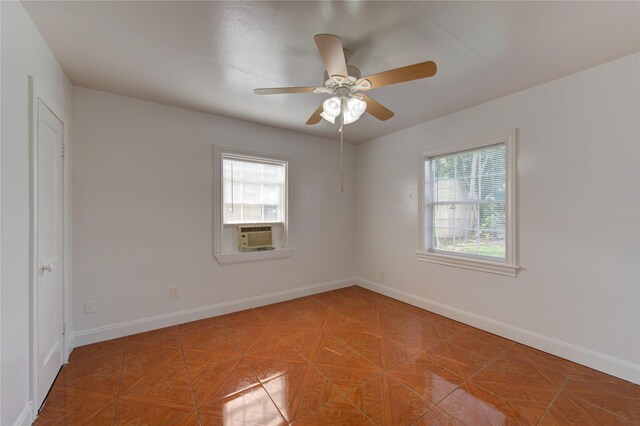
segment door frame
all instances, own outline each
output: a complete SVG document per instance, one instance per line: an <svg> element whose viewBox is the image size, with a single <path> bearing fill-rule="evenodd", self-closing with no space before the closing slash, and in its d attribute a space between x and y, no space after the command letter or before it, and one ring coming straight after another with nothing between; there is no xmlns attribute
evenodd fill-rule
<svg viewBox="0 0 640 426"><path fill-rule="evenodd" d="M28 75L30 134L30 165L30 303L30 392L31 420L34 421L40 407L37 403L38 393L38 299L39 262L37 257L38 251L38 149L38 104L40 100L61 122L63 135L62 175L62 209L61 274L62 278L61 317L63 332L61 337L63 362L65 364L73 347L73 336L69 329L69 315L68 298L70 294L70 282L68 278L67 267L70 259L69 206L69 174L67 170L69 166L67 150L69 145L68 117L64 109L54 101L52 96L44 89L32 75Z"/></svg>

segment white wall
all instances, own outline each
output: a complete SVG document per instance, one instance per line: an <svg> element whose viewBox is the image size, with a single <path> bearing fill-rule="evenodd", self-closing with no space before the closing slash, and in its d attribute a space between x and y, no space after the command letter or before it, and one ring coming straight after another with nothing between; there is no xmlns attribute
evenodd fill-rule
<svg viewBox="0 0 640 426"><path fill-rule="evenodd" d="M30 308L29 297L30 197L30 179L29 158L30 152L28 75L32 75L41 92L62 111L69 115L71 107L71 87L64 74L28 15L19 2L0 2L1 14L1 154L1 266L1 285L0 289L1 307L1 370L0 397L1 405L0 425L10 425L18 421L30 422L29 399L29 372Z"/></svg>
<svg viewBox="0 0 640 426"><path fill-rule="evenodd" d="M356 147L356 242L356 272L365 285L539 347L640 382L640 173L640 54L636 54L543 85L361 144ZM436 146L451 144L513 127L520 128L517 147L519 263L522 267L516 279L507 277L418 261L418 160L420 152ZM380 278L379 270L385 270L385 279Z"/></svg>
<svg viewBox="0 0 640 426"><path fill-rule="evenodd" d="M354 274L352 252L353 189L351 172L353 168L352 147L346 146L346 182L344 194L339 191L339 147L337 142L287 131L81 88L73 87L73 121L74 157L73 184L74 309L76 338L83 343L186 319L189 315L141 323L146 318L172 314L317 284L352 278ZM290 157L289 200L289 242L295 249L291 258L233 265L220 265L213 256L213 145ZM95 314L84 315L83 303L87 300L96 300ZM169 299L169 286L180 286L178 299Z"/></svg>

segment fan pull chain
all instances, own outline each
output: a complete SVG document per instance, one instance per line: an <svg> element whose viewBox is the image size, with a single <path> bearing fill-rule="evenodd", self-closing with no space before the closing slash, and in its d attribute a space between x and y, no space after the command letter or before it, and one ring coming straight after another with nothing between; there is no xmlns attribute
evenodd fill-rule
<svg viewBox="0 0 640 426"><path fill-rule="evenodd" d="M343 110L340 117L341 117L341 124L339 129L340 137L340 188L341 192L344 192L343 175L343 142L344 130L343 132L344 124L344 107Z"/></svg>
<svg viewBox="0 0 640 426"><path fill-rule="evenodd" d="M341 135L340 148L340 184L341 192L344 192L343 175L343 133L341 130L340 135Z"/></svg>

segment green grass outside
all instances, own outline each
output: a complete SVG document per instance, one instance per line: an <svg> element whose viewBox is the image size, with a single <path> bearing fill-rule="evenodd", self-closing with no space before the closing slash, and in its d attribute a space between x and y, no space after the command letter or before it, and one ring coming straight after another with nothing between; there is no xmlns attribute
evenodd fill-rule
<svg viewBox="0 0 640 426"><path fill-rule="evenodd" d="M480 246L478 251L477 245L471 245L467 247L463 247L461 251L462 253L477 254L486 256L499 257L504 258L505 254L505 248L501 246Z"/></svg>
<svg viewBox="0 0 640 426"><path fill-rule="evenodd" d="M476 242L469 242L467 243L458 243L455 248L455 252L460 253L470 254L494 257L501 258L505 258L505 247L496 245L481 245L478 251L478 247ZM451 245L446 247L439 247L443 250L454 251L454 247Z"/></svg>

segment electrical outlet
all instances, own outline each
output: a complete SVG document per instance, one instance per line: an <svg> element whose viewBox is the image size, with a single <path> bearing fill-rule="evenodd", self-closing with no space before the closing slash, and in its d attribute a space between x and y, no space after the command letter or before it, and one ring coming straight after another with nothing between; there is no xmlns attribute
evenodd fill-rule
<svg viewBox="0 0 640 426"><path fill-rule="evenodd" d="M170 288L170 298L173 299L178 298L179 291L179 287L175 286L171 287Z"/></svg>
<svg viewBox="0 0 640 426"><path fill-rule="evenodd" d="M96 307L96 302L93 300L89 300L91 301L85 301L84 304L84 313L87 314L91 314L95 313Z"/></svg>
<svg viewBox="0 0 640 426"><path fill-rule="evenodd" d="M380 270L379 273L379 277L382 279L384 279L385 275L385 271L384 270Z"/></svg>

